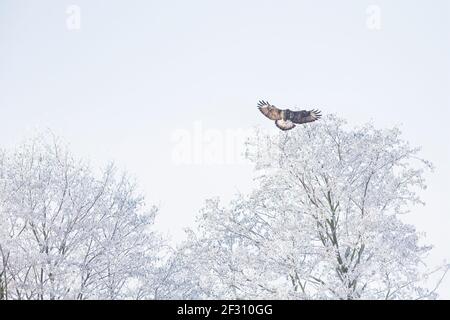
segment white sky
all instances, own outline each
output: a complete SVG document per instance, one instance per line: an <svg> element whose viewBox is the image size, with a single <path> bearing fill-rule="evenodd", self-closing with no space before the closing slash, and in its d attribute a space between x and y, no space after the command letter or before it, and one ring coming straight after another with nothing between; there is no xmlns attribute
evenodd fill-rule
<svg viewBox="0 0 450 320"><path fill-rule="evenodd" d="M372 120L379 128L401 124L406 140L423 147L423 156L435 164L437 170L428 176L429 189L422 194L427 207L415 209L407 219L427 234L427 241L436 246L429 260L431 266L450 258L450 204L448 200L450 187L449 115L450 110L450 6L447 0L426 0L366 1L362 0L276 1L187 1L39 0L0 0L0 146L8 147L16 144L34 129L49 128L69 142L74 152L97 166L113 160L136 177L149 202L159 204L161 208L158 224L176 239L182 239L182 228L189 225L206 197L219 196L228 201L235 193L250 191L252 183L252 167L248 165L178 165L171 159L174 148L173 133L182 128L194 134L198 120L204 129L246 129L259 125L265 128L274 126L257 113L256 102L262 98L280 106L318 107L325 113L335 113L356 125ZM66 9L73 3L81 8L81 30L68 30ZM370 30L366 25L368 5L378 5L381 11L381 30ZM440 290L441 298L450 298L450 276Z"/></svg>

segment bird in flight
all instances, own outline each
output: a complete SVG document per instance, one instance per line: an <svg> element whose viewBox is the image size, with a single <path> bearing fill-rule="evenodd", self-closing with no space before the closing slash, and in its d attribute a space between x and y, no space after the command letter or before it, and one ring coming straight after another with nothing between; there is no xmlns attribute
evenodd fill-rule
<svg viewBox="0 0 450 320"><path fill-rule="evenodd" d="M267 102L263 101L259 101L258 106L259 110L268 118L275 121L275 125L281 130L286 131L294 128L298 124L302 124L315 121L321 118L321 112L318 110L309 110L293 111L288 109L282 110L274 106Z"/></svg>

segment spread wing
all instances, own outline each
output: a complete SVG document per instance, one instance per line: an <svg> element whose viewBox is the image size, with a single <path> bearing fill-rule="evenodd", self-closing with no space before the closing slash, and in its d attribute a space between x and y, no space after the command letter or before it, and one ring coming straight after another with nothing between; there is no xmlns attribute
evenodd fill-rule
<svg viewBox="0 0 450 320"><path fill-rule="evenodd" d="M263 101L259 101L258 105L257 105L260 111L268 118L272 120L280 120L282 119L281 114L281 110L272 105L271 105L267 102Z"/></svg>
<svg viewBox="0 0 450 320"><path fill-rule="evenodd" d="M311 122L313 122L321 118L321 112L318 110L311 110L309 111L304 110L300 111L296 111L292 112L290 120L295 123L300 124Z"/></svg>
<svg viewBox="0 0 450 320"><path fill-rule="evenodd" d="M275 123L278 128L284 131L290 130L291 129L295 127L295 124L292 122L288 120L287 121L281 120L276 120Z"/></svg>

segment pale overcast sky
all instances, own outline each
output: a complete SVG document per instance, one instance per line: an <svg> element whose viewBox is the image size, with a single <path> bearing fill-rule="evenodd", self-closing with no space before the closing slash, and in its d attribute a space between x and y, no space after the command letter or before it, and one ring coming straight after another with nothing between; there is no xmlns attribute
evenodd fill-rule
<svg viewBox="0 0 450 320"><path fill-rule="evenodd" d="M426 240L436 246L429 260L430 266L450 259L450 153L449 148L450 126L450 6L448 0L393 0L237 1L187 1L39 0L0 0L0 147L13 146L35 129L49 128L70 143L74 152L97 166L113 160L136 177L149 202L157 203L161 209L157 225L181 240L183 227L190 225L206 197L219 196L228 201L235 193L250 191L252 183L252 166L243 164L177 164L174 160L174 133L185 130L195 135L199 128L220 130L215 133L225 135L226 130L248 129L257 126L272 128L273 124L263 119L256 109L257 100L264 99L281 106L318 107L325 113L335 113L356 125L372 120L378 128L401 124L406 140L423 148L423 156L435 164L436 171L428 176L428 189L422 194L427 206L415 209L407 219L427 234ZM450 298L450 280L449 276L440 290L441 298Z"/></svg>

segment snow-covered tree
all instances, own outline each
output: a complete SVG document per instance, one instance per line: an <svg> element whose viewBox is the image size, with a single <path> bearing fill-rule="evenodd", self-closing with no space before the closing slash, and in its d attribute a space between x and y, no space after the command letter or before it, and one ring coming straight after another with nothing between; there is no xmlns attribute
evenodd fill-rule
<svg viewBox="0 0 450 320"><path fill-rule="evenodd" d="M66 147L55 138L44 135L29 140L15 150L0 152L0 299L105 299L138 298L144 285L147 291L156 281L161 264L163 241L152 229L157 208L145 206L143 197L136 191L136 186L125 174L119 175L112 164L97 174L87 165L73 157Z"/></svg>
<svg viewBox="0 0 450 320"><path fill-rule="evenodd" d="M420 244L421 235L413 226L402 221L402 216L415 205L422 204L417 192L425 188L424 173L432 165L419 157L419 149L412 147L402 139L399 129L379 130L370 124L350 129L343 120L332 115L316 123L276 135L259 133L249 142L247 155L255 164L259 186L248 196L239 195L228 207L222 207L217 199L209 200L199 216L198 228L190 233L189 238L179 250L186 262L185 269L191 276L190 288L196 288L193 296L231 299L254 298L315 299L395 299L434 298L434 292L421 285L429 274L425 267L424 258L432 247Z"/></svg>
<svg viewBox="0 0 450 320"><path fill-rule="evenodd" d="M103 170L94 171L86 164L76 159L58 139L41 136L29 140L14 150L0 151L0 299L242 299L408 299L435 298L434 288L428 289L423 283L432 272L426 267L425 258L431 247L422 244L422 234L401 219L415 206L422 204L418 194L425 187L424 174L432 165L419 157L419 149L412 147L402 139L399 129L379 130L370 125L352 128L336 116L327 116L319 122L275 135L257 132L248 144L247 157L255 163L257 186L249 195L239 195L226 207L217 199L208 200L198 216L198 227L188 231L188 238L174 251L153 229L157 208L146 206L133 181L110 165Z"/></svg>

